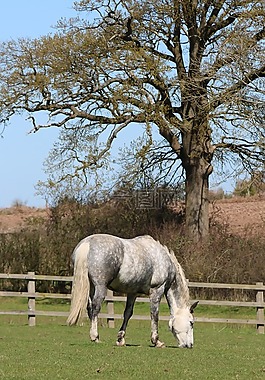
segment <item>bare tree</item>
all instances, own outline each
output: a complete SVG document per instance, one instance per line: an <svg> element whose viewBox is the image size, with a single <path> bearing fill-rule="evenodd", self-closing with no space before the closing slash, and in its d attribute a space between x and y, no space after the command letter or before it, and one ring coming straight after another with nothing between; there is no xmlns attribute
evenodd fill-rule
<svg viewBox="0 0 265 380"><path fill-rule="evenodd" d="M263 2L246 0L97 0L82 0L75 4L76 10L83 12L84 17L59 22L57 34L33 40L23 39L2 44L0 82L1 86L0 105L1 119L4 123L14 114L27 111L33 125L33 131L53 126L63 129L61 141L54 151L61 157L62 174L61 179L78 177L105 162L114 140L122 130L134 123L144 125L149 137L152 130L157 129L175 160L180 162L185 174L186 206L186 225L189 236L195 240L206 237L209 224L208 201L209 177L213 169L212 162L215 157L218 161L231 159L238 160L248 168L264 159L264 125L255 118L264 101L264 84L265 66L264 61L265 11ZM37 121L41 110L47 112L48 118L46 125Z"/></svg>

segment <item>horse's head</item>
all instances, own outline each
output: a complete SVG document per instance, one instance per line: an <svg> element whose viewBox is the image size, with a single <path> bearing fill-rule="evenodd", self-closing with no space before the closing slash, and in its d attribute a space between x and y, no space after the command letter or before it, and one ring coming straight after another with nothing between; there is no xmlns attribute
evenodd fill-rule
<svg viewBox="0 0 265 380"><path fill-rule="evenodd" d="M199 302L195 302L191 307L187 307L179 309L175 315L170 318L169 325L170 329L174 335L178 339L179 347L184 348L192 348L194 343L193 330L194 319L193 315L193 311Z"/></svg>

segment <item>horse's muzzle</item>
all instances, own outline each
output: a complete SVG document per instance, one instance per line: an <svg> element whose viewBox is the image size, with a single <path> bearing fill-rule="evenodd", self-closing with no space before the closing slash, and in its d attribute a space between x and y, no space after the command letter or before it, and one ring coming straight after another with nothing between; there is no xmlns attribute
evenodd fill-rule
<svg viewBox="0 0 265 380"><path fill-rule="evenodd" d="M179 345L179 348L185 348L192 349L193 348L193 344L188 344L190 345L186 344L182 344L184 345Z"/></svg>

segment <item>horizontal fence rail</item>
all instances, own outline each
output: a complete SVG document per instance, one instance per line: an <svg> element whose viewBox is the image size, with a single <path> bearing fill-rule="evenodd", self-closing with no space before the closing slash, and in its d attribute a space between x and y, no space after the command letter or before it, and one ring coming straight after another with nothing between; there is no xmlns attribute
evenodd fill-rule
<svg viewBox="0 0 265 380"><path fill-rule="evenodd" d="M27 280L27 292L0 291L0 297L24 297L28 299L28 310L0 311L0 315L24 315L28 316L28 322L29 326L36 326L36 316L56 316L67 317L69 312L51 311L41 311L36 309L36 299L71 299L71 294L53 293L46 293L36 292L36 281L51 281L72 282L73 276L61 276L39 275L29 271L27 274L6 274L0 273L0 280ZM189 288L229 289L236 290L254 291L256 294L255 301L247 301L207 300L199 299L200 305L240 307L252 307L256 308L255 319L215 318L197 317L195 322L227 323L256 325L258 333L264 334L264 310L265 306L264 297L265 286L261 281L254 285L240 284L207 283L195 282L189 282ZM115 314L114 309L115 302L122 302L126 301L126 297L122 296L113 295L113 292L109 290L105 300L107 304L107 313L100 313L99 317L107 320L109 327L114 327L115 320L123 319L123 314ZM150 320L150 315L133 315L131 319L140 320ZM138 297L136 302L149 302L148 297ZM160 320L169 320L169 316L160 316Z"/></svg>

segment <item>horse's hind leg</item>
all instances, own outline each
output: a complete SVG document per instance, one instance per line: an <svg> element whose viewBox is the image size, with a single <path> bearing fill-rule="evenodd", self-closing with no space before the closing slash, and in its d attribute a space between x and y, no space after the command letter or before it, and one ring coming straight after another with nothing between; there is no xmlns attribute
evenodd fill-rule
<svg viewBox="0 0 265 380"><path fill-rule="evenodd" d="M87 307L89 317L91 322L90 333L90 337L91 341L98 342L99 342L98 325L98 315L100 311L102 303L103 302L106 295L107 289L105 286L101 286L95 285L95 286Z"/></svg>
<svg viewBox="0 0 265 380"><path fill-rule="evenodd" d="M151 325L151 341L154 346L160 348L165 346L165 344L159 340L158 329L158 325L159 305L162 297L164 293L164 287L159 288L151 290L150 297L150 305Z"/></svg>
<svg viewBox="0 0 265 380"><path fill-rule="evenodd" d="M127 297L126 306L124 312L124 317L122 325L118 333L117 338L116 345L120 346L124 346L125 344L125 335L128 322L132 315L135 302L137 296L134 294L128 294Z"/></svg>

